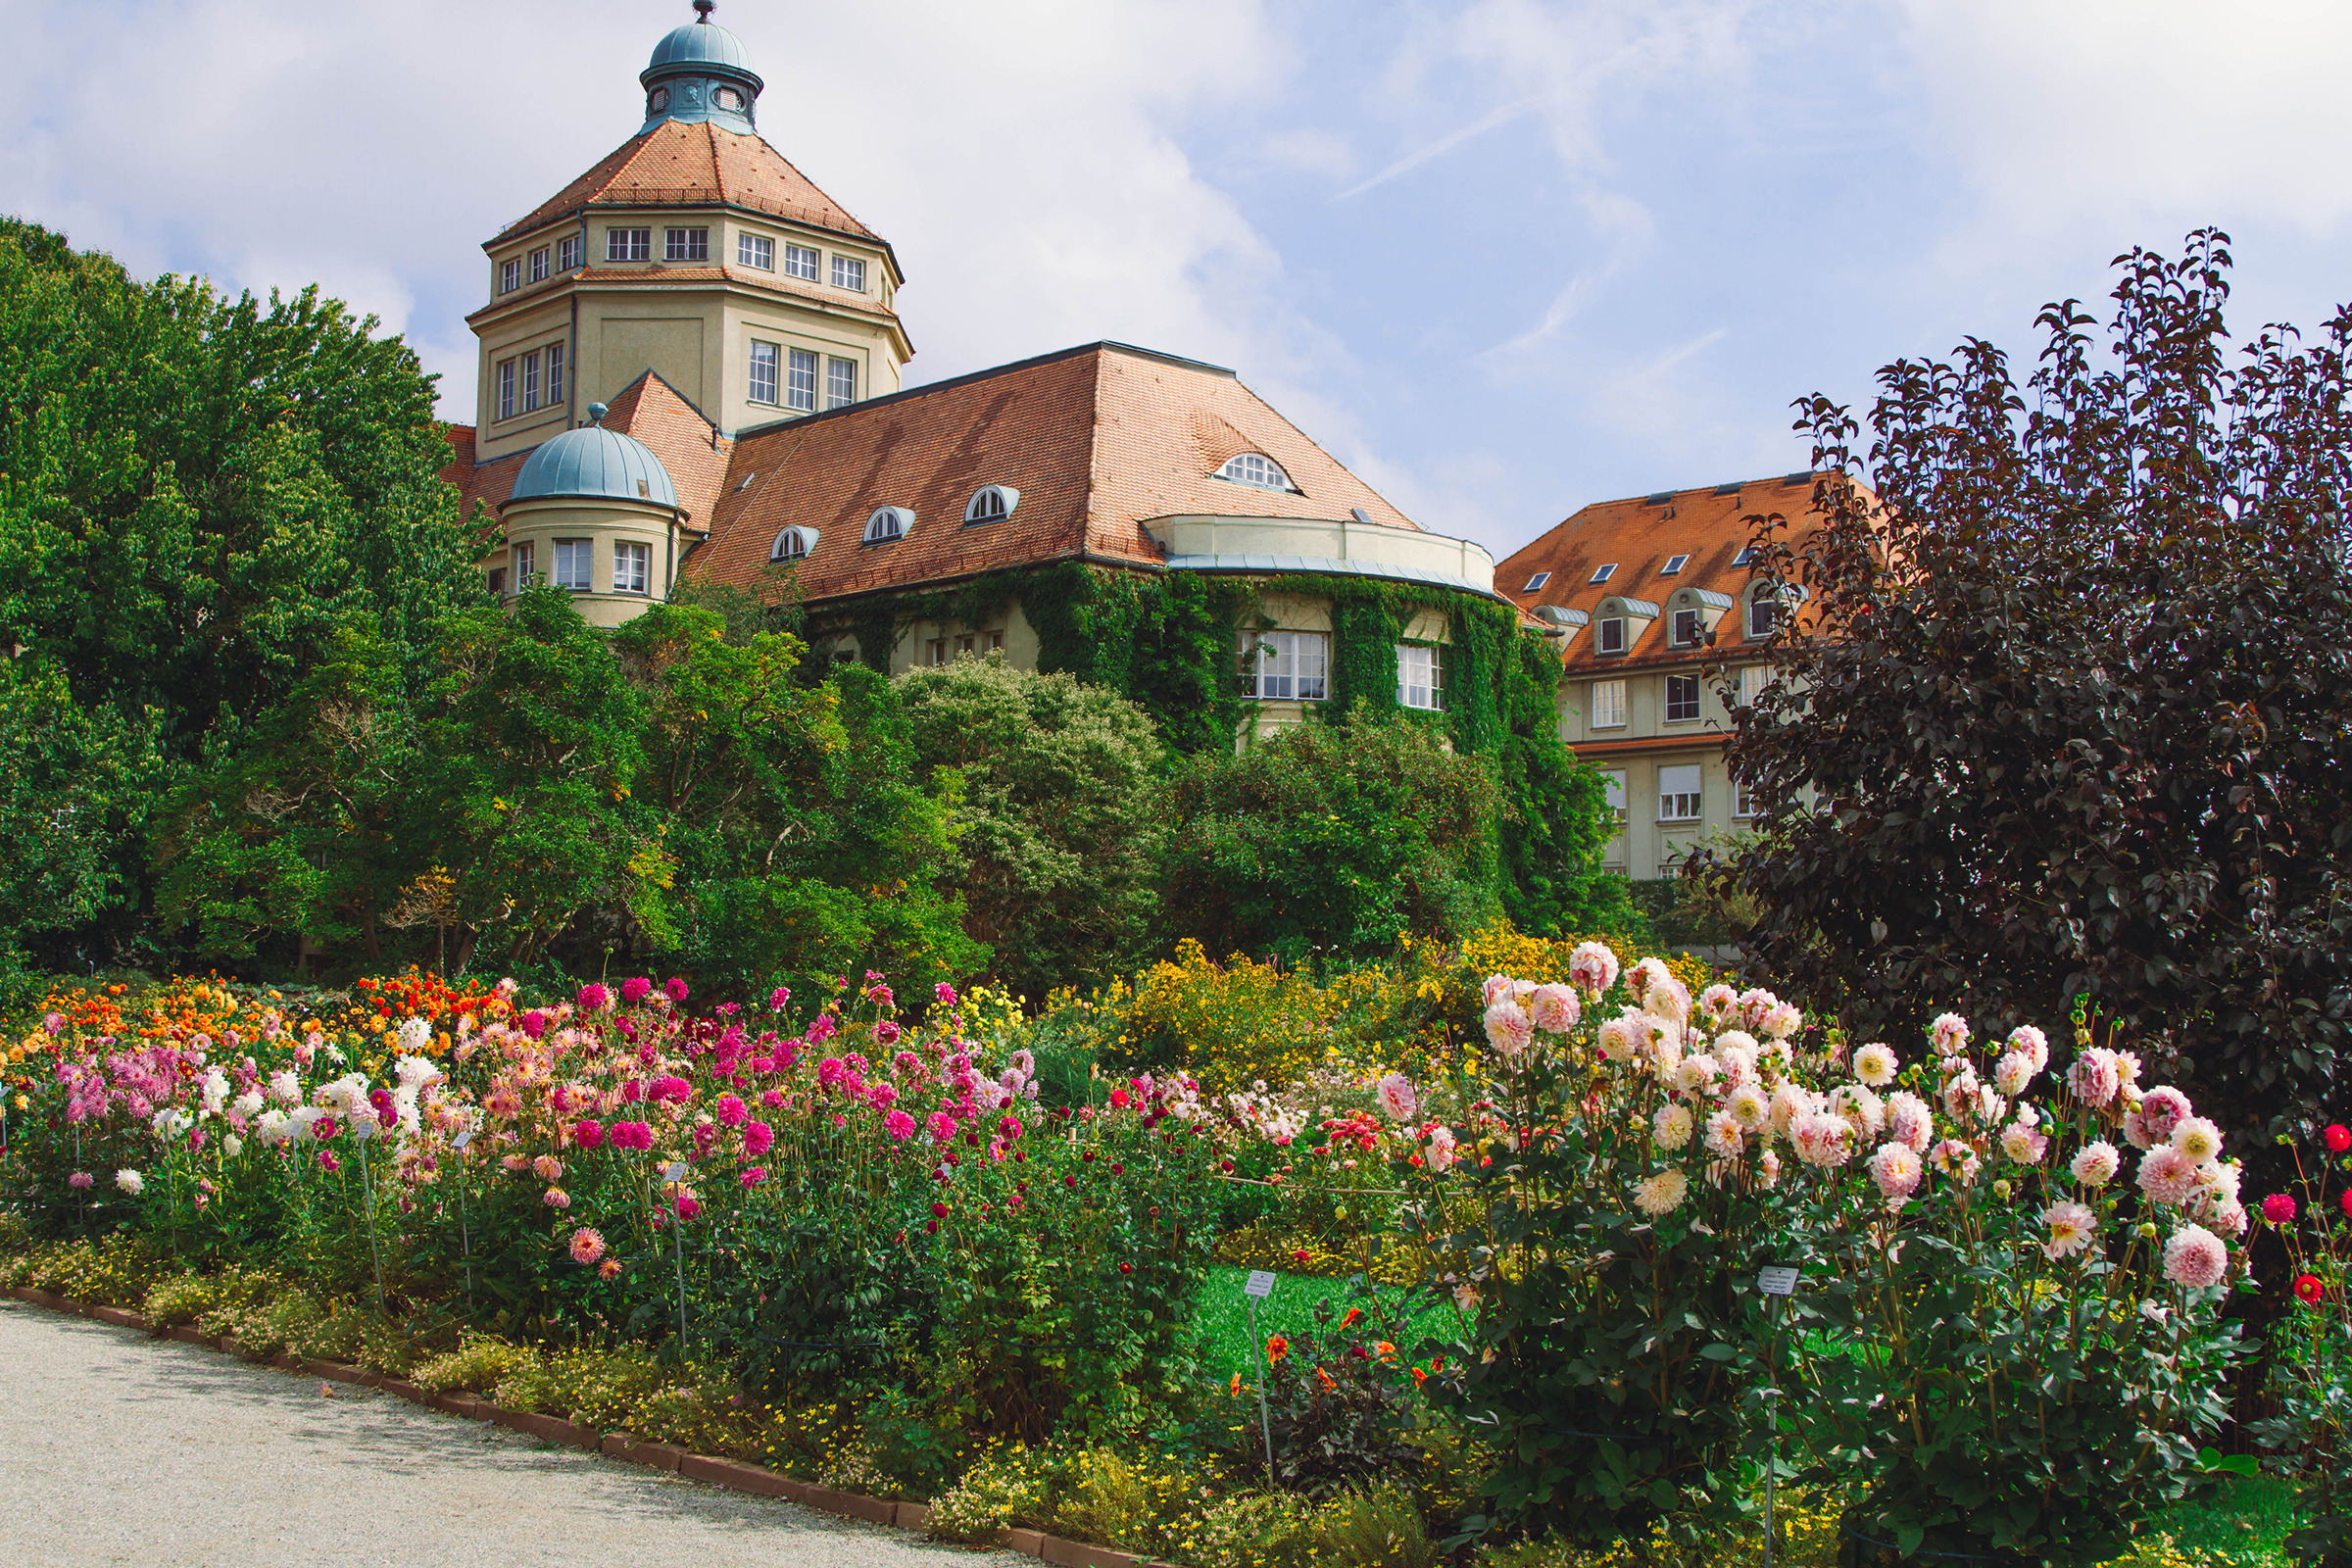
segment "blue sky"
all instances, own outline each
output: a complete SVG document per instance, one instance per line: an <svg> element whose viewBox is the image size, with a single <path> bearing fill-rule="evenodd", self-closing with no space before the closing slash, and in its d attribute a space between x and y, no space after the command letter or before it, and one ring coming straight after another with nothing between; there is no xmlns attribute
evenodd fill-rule
<svg viewBox="0 0 2352 1568"><path fill-rule="evenodd" d="M918 381L1105 336L1225 363L1425 524L1508 552L1586 502L1803 466L1787 406L1812 389L1863 399L1875 366L1981 333L2026 354L2044 299L2104 291L2115 253L2217 222L2236 239L2239 331L2280 318L2315 328L2352 290L2344 245L2352 216L2352 11L2286 0L2220 7L2164 0L1893 0L1857 4L1113 0L903 0L847 7L725 0L716 19L742 34L768 81L760 126L788 158L899 247ZM461 318L488 288L478 244L634 131L638 68L685 5L582 0L362 7L294 0L136 0L100 10L0 0L0 208L49 223L145 272L208 272L231 288L322 284L408 337L465 397L472 348Z"/></svg>

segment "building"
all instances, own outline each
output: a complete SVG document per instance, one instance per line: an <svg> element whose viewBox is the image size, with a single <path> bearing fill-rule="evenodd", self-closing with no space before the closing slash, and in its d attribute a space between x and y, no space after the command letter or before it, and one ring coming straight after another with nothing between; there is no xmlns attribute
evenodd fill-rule
<svg viewBox="0 0 2352 1568"><path fill-rule="evenodd" d="M1637 879L1673 875L1685 848L1711 833L1741 828L1754 817L1753 803L1731 782L1723 760L1732 720L1725 699L1749 700L1766 679L1765 649L1778 616L1794 612L1749 571L1751 515L1782 514L1800 535L1813 514L1815 473L1804 472L1588 505L1499 564L1495 580L1504 597L1564 634L1559 703L1561 740L1604 774L1622 828L1603 858L1607 868Z"/></svg>
<svg viewBox="0 0 2352 1568"><path fill-rule="evenodd" d="M761 83L744 44L702 14L662 38L642 74L644 123L612 154L484 245L490 301L467 319L480 340L477 424L452 428L451 481L504 523L505 542L481 566L502 595L541 582L571 590L592 622L614 626L694 579L750 586L789 570L807 603L814 647L888 671L999 651L1015 665L1091 669L1122 652L1075 644L1070 600L1136 584L1216 583L1218 702L1245 701L1252 717L1237 738L1366 696L1404 709L1446 710L1446 672L1464 660L1494 662L1494 617L1514 637L1545 634L1495 593L1492 558L1477 544L1425 532L1242 382L1233 370L1121 343L1098 342L909 389L901 380L913 349L893 305L904 275L893 248L769 147L756 129ZM1457 648L1476 619L1481 648Z"/></svg>

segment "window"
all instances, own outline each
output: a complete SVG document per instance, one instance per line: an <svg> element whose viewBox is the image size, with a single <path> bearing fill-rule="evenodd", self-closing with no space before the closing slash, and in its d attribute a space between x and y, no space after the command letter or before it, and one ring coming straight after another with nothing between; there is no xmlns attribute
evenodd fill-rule
<svg viewBox="0 0 2352 1568"><path fill-rule="evenodd" d="M1777 605L1773 598L1766 594L1758 594L1750 599L1748 606L1746 635L1747 640L1765 640L1771 636L1775 627Z"/></svg>
<svg viewBox="0 0 2352 1568"><path fill-rule="evenodd" d="M1661 576L1679 574L1686 566L1690 558L1689 554L1679 554L1670 558L1660 571Z"/></svg>
<svg viewBox="0 0 2352 1568"><path fill-rule="evenodd" d="M1548 571L1535 573L1528 581L1522 591L1526 593L1532 593L1541 590L1547 581L1550 574Z"/></svg>
<svg viewBox="0 0 2352 1568"><path fill-rule="evenodd" d="M625 228L616 227L608 229L608 263L647 262L651 260L651 228Z"/></svg>
<svg viewBox="0 0 2352 1568"><path fill-rule="evenodd" d="M1270 631L1261 633L1242 633L1241 662L1242 695L1264 700L1321 701L1327 696L1328 633Z"/></svg>
<svg viewBox="0 0 2352 1568"><path fill-rule="evenodd" d="M913 519L913 514L905 509L894 507L882 507L872 513L865 527L863 539L867 544L896 540L903 537Z"/></svg>
<svg viewBox="0 0 2352 1568"><path fill-rule="evenodd" d="M925 663L934 666L945 665L949 661L949 646L948 639L942 637L927 640L925 647Z"/></svg>
<svg viewBox="0 0 2352 1568"><path fill-rule="evenodd" d="M1770 672L1767 665L1746 665L1738 671L1737 700L1740 706L1754 706L1768 680Z"/></svg>
<svg viewBox="0 0 2352 1568"><path fill-rule="evenodd" d="M1743 782L1735 781L1734 816L1740 818L1751 818L1757 814L1756 803L1747 785Z"/></svg>
<svg viewBox="0 0 2352 1568"><path fill-rule="evenodd" d="M516 412L515 401L515 361L510 359L499 363L497 369L497 394L498 417L502 419L513 417Z"/></svg>
<svg viewBox="0 0 2352 1568"><path fill-rule="evenodd" d="M712 91L712 106L723 111L739 113L744 109L744 100L740 90L730 86L719 86Z"/></svg>
<svg viewBox="0 0 2352 1568"><path fill-rule="evenodd" d="M686 263L705 262L709 260L708 227L670 227L665 230L664 261L670 263Z"/></svg>
<svg viewBox="0 0 2352 1568"><path fill-rule="evenodd" d="M1262 454L1251 452L1237 455L1228 460L1216 472L1214 476L1231 482L1292 493L1296 489L1286 471L1272 459Z"/></svg>
<svg viewBox="0 0 2352 1568"><path fill-rule="evenodd" d="M1610 580L1616 568L1616 564L1607 564L1598 567L1589 581L1592 585L1604 584Z"/></svg>
<svg viewBox="0 0 2352 1568"><path fill-rule="evenodd" d="M778 402L778 367L779 345L755 339L750 345L748 400L755 403L772 405Z"/></svg>
<svg viewBox="0 0 2352 1568"><path fill-rule="evenodd" d="M1700 715L1699 677L1695 675L1670 675L1666 677L1665 722L1694 722Z"/></svg>
<svg viewBox="0 0 2352 1568"><path fill-rule="evenodd" d="M813 282L819 279L819 252L816 248L786 243L784 271L789 276Z"/></svg>
<svg viewBox="0 0 2352 1568"><path fill-rule="evenodd" d="M834 287L848 291L864 292L865 264L863 260L836 254L833 258L831 280Z"/></svg>
<svg viewBox="0 0 2352 1568"><path fill-rule="evenodd" d="M534 283L545 280L550 272L550 252L548 248L542 247L531 252L529 256L529 280Z"/></svg>
<svg viewBox="0 0 2352 1568"><path fill-rule="evenodd" d="M1697 821L1702 816L1701 770L1697 763L1658 767L1659 822Z"/></svg>
<svg viewBox="0 0 2352 1568"><path fill-rule="evenodd" d="M983 486L972 495L965 510L964 522L968 525L999 521L1009 515L1018 504L1019 492L1011 487L992 484Z"/></svg>
<svg viewBox="0 0 2352 1568"><path fill-rule="evenodd" d="M1398 645L1396 649L1398 672L1397 699L1400 706L1422 710L1442 709L1442 654L1437 646Z"/></svg>
<svg viewBox="0 0 2352 1568"><path fill-rule="evenodd" d="M518 259L512 259L501 264L499 292L503 294L512 292L520 286L520 275L521 264Z"/></svg>
<svg viewBox="0 0 2352 1568"><path fill-rule="evenodd" d="M857 401L858 367L856 361L828 356L825 407L829 409L847 406Z"/></svg>
<svg viewBox="0 0 2352 1568"><path fill-rule="evenodd" d="M809 552L817 536L815 531L795 526L782 529L771 544L770 561L777 562L805 559Z"/></svg>
<svg viewBox="0 0 2352 1568"><path fill-rule="evenodd" d="M1673 647L1696 647L1703 641L1703 629L1700 612L1695 609L1678 609L1673 613L1671 628Z"/></svg>
<svg viewBox="0 0 2352 1568"><path fill-rule="evenodd" d="M612 586L614 593L647 593L650 569L650 544L619 542L614 545Z"/></svg>
<svg viewBox="0 0 2352 1568"><path fill-rule="evenodd" d="M493 567L487 571L488 588L493 597L505 598L508 573L508 567Z"/></svg>
<svg viewBox="0 0 2352 1568"><path fill-rule="evenodd" d="M1627 775L1622 769L1602 772L1605 804L1620 831L1627 820Z"/></svg>
<svg viewBox="0 0 2352 1568"><path fill-rule="evenodd" d="M560 239L556 247L557 257L556 266L558 270L569 270L580 267L582 242L580 236L570 235Z"/></svg>
<svg viewBox="0 0 2352 1568"><path fill-rule="evenodd" d="M1622 727L1627 723L1627 682L1623 679L1592 682L1591 692L1590 726L1596 729Z"/></svg>
<svg viewBox="0 0 2352 1568"><path fill-rule="evenodd" d="M1626 621L1624 617L1610 617L1598 621L1596 632L1596 652L1605 655L1623 654L1626 650Z"/></svg>
<svg viewBox="0 0 2352 1568"><path fill-rule="evenodd" d="M653 88L648 98L648 106L649 114L660 114L667 108L670 100L670 93L667 86Z"/></svg>
<svg viewBox="0 0 2352 1568"><path fill-rule="evenodd" d="M1003 633L999 631L960 635L956 640L956 657L981 657L988 653L1001 651L1003 647Z"/></svg>
<svg viewBox="0 0 2352 1568"><path fill-rule="evenodd" d="M540 405L540 386L541 354L536 350L521 357L522 376L522 407L525 412L537 409Z"/></svg>
<svg viewBox="0 0 2352 1568"><path fill-rule="evenodd" d="M797 411L809 412L816 408L816 383L818 356L815 352L797 348L789 351L788 377L786 406Z"/></svg>
<svg viewBox="0 0 2352 1568"><path fill-rule="evenodd" d="M590 575L593 544L591 540L559 540L554 542L554 562L553 584L558 587L577 591L588 591L592 585Z"/></svg>
<svg viewBox="0 0 2352 1568"><path fill-rule="evenodd" d="M738 265L751 269L772 271L774 268L774 243L772 238L747 233L739 234L738 251Z"/></svg>
<svg viewBox="0 0 2352 1568"><path fill-rule="evenodd" d="M535 546L533 542L526 541L515 544L512 551L514 581L517 592L532 585L535 573Z"/></svg>
<svg viewBox="0 0 2352 1568"><path fill-rule="evenodd" d="M565 344L556 343L547 348L547 400L550 405L559 404L565 400Z"/></svg>
<svg viewBox="0 0 2352 1568"><path fill-rule="evenodd" d="M1732 564L1735 566L1743 566L1751 564L1754 559L1756 551L1753 543L1741 547Z"/></svg>

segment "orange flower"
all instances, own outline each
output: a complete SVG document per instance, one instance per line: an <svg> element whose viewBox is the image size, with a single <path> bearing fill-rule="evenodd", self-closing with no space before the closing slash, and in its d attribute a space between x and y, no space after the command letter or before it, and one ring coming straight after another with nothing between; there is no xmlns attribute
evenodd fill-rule
<svg viewBox="0 0 2352 1568"><path fill-rule="evenodd" d="M1288 1353L1289 1343L1283 1336L1277 1335L1269 1338L1265 1347L1269 1362L1278 1362Z"/></svg>
<svg viewBox="0 0 2352 1568"><path fill-rule="evenodd" d="M1349 1327L1363 1315L1361 1309L1356 1307L1350 1307L1340 1323L1339 1327L1343 1332Z"/></svg>
<svg viewBox="0 0 2352 1568"><path fill-rule="evenodd" d="M1376 1343L1375 1349L1383 1360L1393 1360L1397 1350L1392 1342L1383 1340Z"/></svg>
<svg viewBox="0 0 2352 1568"><path fill-rule="evenodd" d="M1337 1382L1325 1368L1317 1367L1316 1374L1322 1386L1327 1392L1336 1390Z"/></svg>
<svg viewBox="0 0 2352 1568"><path fill-rule="evenodd" d="M1410 1370L1417 1387L1425 1384L1429 1375L1425 1370L1416 1366Z"/></svg>
<svg viewBox="0 0 2352 1568"><path fill-rule="evenodd" d="M1240 1396L1242 1382L1241 1375L1237 1372L1232 1377L1230 1387L1230 1394L1235 1396Z"/></svg>

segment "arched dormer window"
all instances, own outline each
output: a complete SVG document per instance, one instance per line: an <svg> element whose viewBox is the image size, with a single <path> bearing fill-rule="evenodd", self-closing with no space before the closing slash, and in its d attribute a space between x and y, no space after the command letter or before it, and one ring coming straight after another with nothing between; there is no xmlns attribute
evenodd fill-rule
<svg viewBox="0 0 2352 1568"><path fill-rule="evenodd" d="M1747 591L1743 627L1743 640L1762 643L1772 637L1785 611L1805 602L1806 590L1798 584L1780 584L1764 581L1752 584Z"/></svg>
<svg viewBox="0 0 2352 1568"><path fill-rule="evenodd" d="M964 518L965 525L982 524L1000 521L1011 514L1018 505L1019 491L1007 486L991 484L982 486L970 499L965 510Z"/></svg>
<svg viewBox="0 0 2352 1568"><path fill-rule="evenodd" d="M901 539L911 530L916 516L909 509L886 506L875 510L868 518L863 535L863 542L867 544L883 543Z"/></svg>
<svg viewBox="0 0 2352 1568"><path fill-rule="evenodd" d="M1230 458L1213 476L1230 482L1290 493L1298 493L1289 475L1276 461L1261 453L1246 452Z"/></svg>
<svg viewBox="0 0 2352 1568"><path fill-rule="evenodd" d="M771 546L770 562L780 562L806 559L818 539L818 530L790 525L778 533Z"/></svg>

